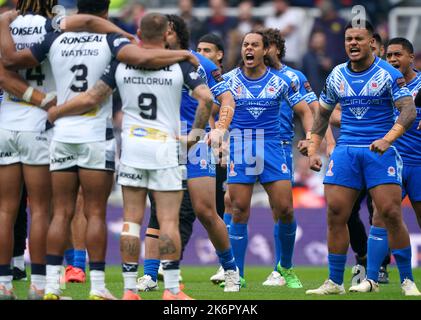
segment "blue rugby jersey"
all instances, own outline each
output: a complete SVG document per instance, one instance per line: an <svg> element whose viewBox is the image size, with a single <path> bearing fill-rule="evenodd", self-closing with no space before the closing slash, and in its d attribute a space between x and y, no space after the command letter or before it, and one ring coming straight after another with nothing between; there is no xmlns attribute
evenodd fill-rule
<svg viewBox="0 0 421 320"><path fill-rule="evenodd" d="M210 89L215 98L216 98L225 92L229 90L217 66L210 60L196 52L190 51L198 58L200 65L197 71L199 75L203 78ZM181 121L186 123L187 127L187 133L190 132L195 118L196 111L198 104L197 100L190 96L188 88L184 87L182 92L181 113ZM182 133L185 134L184 129ZM207 126L207 130L210 128Z"/></svg>
<svg viewBox="0 0 421 320"><path fill-rule="evenodd" d="M318 100L316 95L311 88L310 84L305 76L301 71L297 70L285 65L278 71L283 73L289 77L294 83L296 87L307 103L308 104ZM281 141L287 141L292 142L294 135L294 125L293 121L294 115L294 111L287 102L288 101L283 100L281 106L280 113Z"/></svg>
<svg viewBox="0 0 421 320"><path fill-rule="evenodd" d="M342 109L340 136L337 143L339 145L369 146L373 141L381 138L390 130L394 123L394 102L399 99L411 95L410 91L405 84L404 78L400 71L396 69L380 58L376 57L372 65L366 70L362 72L352 72L349 67L350 62L337 65L328 77L324 88L320 96L320 106L332 110L339 101Z"/></svg>
<svg viewBox="0 0 421 320"><path fill-rule="evenodd" d="M421 120L421 105L416 106L417 116L410 130L407 131L403 136L396 140L394 144L398 150L403 160L404 164L419 166L421 165L421 130L417 130L417 126ZM417 72L416 77L409 82L407 86L411 93L414 99L421 88L421 72ZM396 116L396 120L399 115L399 111L395 108Z"/></svg>
<svg viewBox="0 0 421 320"><path fill-rule="evenodd" d="M280 140L280 112L281 102L286 100L289 105L288 108L291 109L298 103L304 99L301 95L292 81L284 74L272 68L268 68L264 75L257 79L248 79L239 67L223 75L227 84L234 96L236 107L234 116L231 124L232 136L238 136L238 132L233 129L239 129L243 135L245 129L264 129L264 135L265 139Z"/></svg>

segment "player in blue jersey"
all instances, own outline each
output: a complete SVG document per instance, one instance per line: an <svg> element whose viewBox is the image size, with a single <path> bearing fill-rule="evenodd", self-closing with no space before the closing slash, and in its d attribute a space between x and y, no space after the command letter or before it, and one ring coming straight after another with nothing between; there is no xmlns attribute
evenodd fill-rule
<svg viewBox="0 0 421 320"><path fill-rule="evenodd" d="M418 223L421 227L421 152L418 146L421 144L421 132L418 128L421 118L421 105L416 105L417 117L411 128L401 137L394 144L402 158L403 163L402 180L402 200L407 194L410 200L417 217ZM421 89L421 74L412 68L414 57L414 51L412 43L404 38L394 38L388 41L386 49L386 59L392 66L401 71L404 76L408 88L411 94L414 98ZM351 287L349 291L356 292L378 292L379 288L377 275L384 257L388 254L388 241L387 236L379 238L375 238L371 236L368 240L367 269L367 278L358 285ZM386 226L383 220L375 209L373 219L373 225L377 230L381 230L386 234ZM395 110L397 119L399 116L399 111ZM413 292L416 293L416 288L412 287Z"/></svg>
<svg viewBox="0 0 421 320"><path fill-rule="evenodd" d="M345 293L343 279L349 240L347 224L351 210L362 188L368 188L379 214L383 219L389 234L390 246L400 271L401 287L405 295L417 295L418 291L414 285L411 267L411 252L409 235L401 214L401 179L402 163L399 154L392 145L412 124L416 116L414 102L401 73L386 62L372 54L371 46L373 42L373 28L369 22L363 20L358 24L354 21L345 27L345 48L350 61L335 67L326 81L325 87L320 97L320 107L315 118L309 150L310 168L319 172L323 164L317 153L328 125L330 115L338 101L342 106L341 125L341 133L338 143L331 156L324 180L326 198L328 208L327 212L328 230L327 235L328 247L329 279L318 288L305 293L320 295ZM388 235L379 228L371 231L371 237L381 238ZM398 120L394 123L394 106L401 111ZM375 245L368 251L377 249Z"/></svg>
<svg viewBox="0 0 421 320"><path fill-rule="evenodd" d="M366 202L369 215L370 226L372 224L373 210L372 200L370 195L367 191L367 189L362 189L360 194L352 209L350 217L347 223L350 237L350 244L353 251L355 252L356 264L352 269L351 285L355 285L361 282L366 277L367 259L367 242L368 238L365 226L360 217L359 211L360 213L361 204L365 198L367 198ZM381 59L385 52L381 37L378 33L373 33L374 42L372 48L373 54ZM387 268L387 266L390 262L390 252L385 258L380 269L378 282L385 284L389 282ZM329 158L336 144L336 142L331 127L329 127L326 133L327 152ZM339 103L332 113L330 120L330 124L336 127L340 128L341 109ZM335 136L339 134L335 131Z"/></svg>
<svg viewBox="0 0 421 320"><path fill-rule="evenodd" d="M270 28L262 30L269 39L270 46L269 53L270 56L276 64L278 70L288 76L294 83L294 84L307 103L300 103L291 108L286 101L282 102L280 110L280 119L281 135L280 139L291 181L293 182L293 157L292 146L294 134L294 112L299 118L303 128L306 133L305 135L309 140L313 123L312 110L316 110L319 107L317 98L304 74L282 63L282 60L285 54L285 40L283 39L279 30ZM283 195L286 197L285 205L288 207L284 209L289 213L281 220L275 219L274 231L275 253L275 263L274 270L263 284L270 286L280 286L285 284L291 288L300 288L301 284L296 276L291 276L288 271L292 266L292 255L295 238L295 233L297 225L293 214L292 189ZM308 139L300 140L297 147L303 155L307 154Z"/></svg>
<svg viewBox="0 0 421 320"><path fill-rule="evenodd" d="M196 215L208 233L210 239L216 250L220 263L224 269L224 274L227 285L223 291L228 292L239 291L239 276L231 248L225 223L218 215L216 210L215 179L215 163L206 141L200 141L189 150L187 157L187 190L184 194L180 214L180 231L182 239L182 250L184 250L192 232L193 223ZM200 54L194 52L200 63L198 70L199 75L205 79L214 96L221 105L219 115L218 127L210 133L210 140L219 141L225 134L231 121L235 106L232 96L215 64ZM157 289L157 275L159 262L156 249L158 244L157 237L159 226L156 220L154 207L152 210L151 219L146 233L145 244L145 275L138 280L138 289L142 291ZM167 41L170 49L187 49L189 44L189 34L186 24L178 15L168 15L170 26ZM197 107L197 101L190 96L185 89L182 96L181 115L182 126L186 126L185 134L190 134Z"/></svg>
<svg viewBox="0 0 421 320"><path fill-rule="evenodd" d="M250 215L250 205L254 183L258 181L262 184L268 195L275 219L284 222L291 223L293 219L292 211L289 206L291 202L291 174L280 143L280 113L281 102L287 100L290 109L301 103L305 104L304 98L300 94L291 79L279 71L268 55L269 47L269 40L263 32L252 32L245 35L241 49L242 61L241 66L223 75L234 96L236 107L236 112L231 124L230 160L228 171L229 194L232 204L233 216L229 232L235 258L240 271L240 275L244 278L244 264L248 241L247 223ZM287 260L291 263L293 243L295 239L295 227L293 226L290 233L288 256ZM287 271L295 280L297 287L301 285L292 268Z"/></svg>

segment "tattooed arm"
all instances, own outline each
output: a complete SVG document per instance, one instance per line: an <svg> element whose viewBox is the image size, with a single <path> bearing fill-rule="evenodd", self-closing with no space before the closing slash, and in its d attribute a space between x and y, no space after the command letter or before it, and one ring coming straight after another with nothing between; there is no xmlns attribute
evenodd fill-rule
<svg viewBox="0 0 421 320"><path fill-rule="evenodd" d="M58 106L52 107L48 110L48 120L52 123L59 118L66 116L76 115L80 115L85 113L93 109L98 108L100 103L102 102L112 94L112 89L104 81L100 80L91 88L87 91L82 93L70 100Z"/></svg>
<svg viewBox="0 0 421 320"><path fill-rule="evenodd" d="M310 168L315 171L320 171L322 166L322 162L319 153L318 155L318 150L328 127L329 123L330 116L333 110L327 109L321 105L316 111L312 131L311 138L308 149L308 154L310 162Z"/></svg>
<svg viewBox="0 0 421 320"><path fill-rule="evenodd" d="M384 154L391 145L400 137L404 134L406 130L410 129L413 123L416 118L416 110L414 102L411 96L405 96L395 102L395 107L401 112L396 122L389 132L382 138L375 141L370 145L370 150L380 154Z"/></svg>
<svg viewBox="0 0 421 320"><path fill-rule="evenodd" d="M205 128L209 120L213 103L213 96L207 85L202 84L196 87L193 91L192 95L199 103L196 110L195 119L193 124L192 129L189 135L187 144L189 148L204 137L205 133Z"/></svg>

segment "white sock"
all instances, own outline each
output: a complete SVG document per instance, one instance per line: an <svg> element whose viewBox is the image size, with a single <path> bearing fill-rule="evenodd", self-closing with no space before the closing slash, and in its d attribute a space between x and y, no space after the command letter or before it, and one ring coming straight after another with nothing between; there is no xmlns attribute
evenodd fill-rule
<svg viewBox="0 0 421 320"><path fill-rule="evenodd" d="M137 292L137 286L136 288L137 280L137 272L123 272L124 286L124 290L130 290L136 292Z"/></svg>
<svg viewBox="0 0 421 320"><path fill-rule="evenodd" d="M90 270L91 289L91 291L101 291L105 289L105 271L93 270L91 272Z"/></svg>
<svg viewBox="0 0 421 320"><path fill-rule="evenodd" d="M13 267L16 267L23 271L25 268L25 264L24 255L19 256L13 257L12 262Z"/></svg>
<svg viewBox="0 0 421 320"><path fill-rule="evenodd" d="M38 275L36 273L35 275L31 275L31 284L35 286L37 290L45 290L46 284L46 276L42 275Z"/></svg>
<svg viewBox="0 0 421 320"><path fill-rule="evenodd" d="M45 292L46 294L51 293L56 294L60 294L61 290L60 289L60 284L61 270L62 266L60 265L48 265L47 263L46 268L46 279Z"/></svg>
<svg viewBox="0 0 421 320"><path fill-rule="evenodd" d="M13 278L13 276L0 276L0 284L4 286L7 290L12 290L13 288L12 282Z"/></svg>
<svg viewBox="0 0 421 320"><path fill-rule="evenodd" d="M164 281L165 289L166 289L170 290L173 294L177 294L180 290L179 287L179 283L180 269L175 269L167 270L163 269L164 275Z"/></svg>

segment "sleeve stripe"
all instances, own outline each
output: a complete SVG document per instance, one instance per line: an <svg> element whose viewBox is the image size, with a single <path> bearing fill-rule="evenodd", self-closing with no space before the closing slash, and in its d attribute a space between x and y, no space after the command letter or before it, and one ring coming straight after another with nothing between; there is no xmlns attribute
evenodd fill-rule
<svg viewBox="0 0 421 320"><path fill-rule="evenodd" d="M321 99L319 99L319 102L320 106L321 106L326 109L330 111L334 109L335 107L335 105L332 105L328 104Z"/></svg>

